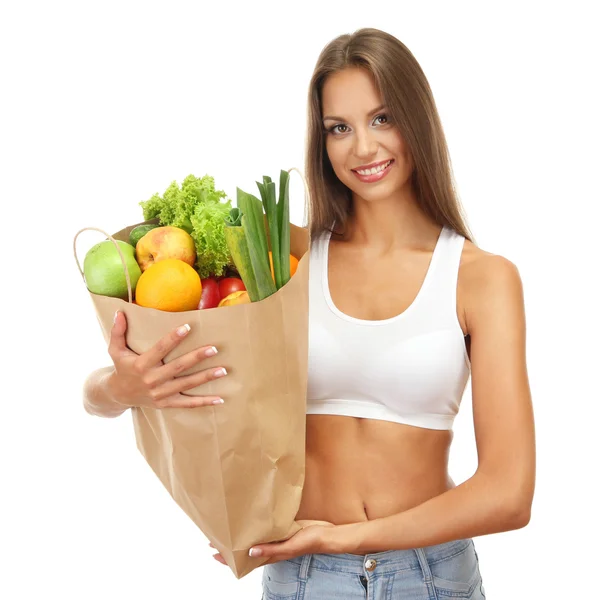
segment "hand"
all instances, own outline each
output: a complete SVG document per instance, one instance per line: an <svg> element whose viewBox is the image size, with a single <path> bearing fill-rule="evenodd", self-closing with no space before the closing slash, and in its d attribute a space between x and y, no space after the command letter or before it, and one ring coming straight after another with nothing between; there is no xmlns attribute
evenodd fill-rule
<svg viewBox="0 0 597 600"><path fill-rule="evenodd" d="M330 528L337 527L333 523L317 520L300 520L296 522L301 525L301 529L289 539L283 541L266 544L260 544L253 547L262 551L259 556L268 558L264 565L312 553L326 553L331 549L328 543ZM218 553L212 556L217 561L227 566L227 564L221 554ZM215 548L210 542L210 547Z"/></svg>
<svg viewBox="0 0 597 600"><path fill-rule="evenodd" d="M115 401L127 407L174 408L191 408L212 405L218 396L188 396L181 393L221 376L216 374L220 366L200 371L187 376L175 377L211 355L211 346L205 346L189 352L164 365L162 359L177 346L186 337L187 329L182 327L183 332L182 336L175 330L160 339L152 348L141 354L134 353L126 344L125 335L127 324L125 314L119 311L111 331L108 352L114 364L115 370L109 377L107 385Z"/></svg>

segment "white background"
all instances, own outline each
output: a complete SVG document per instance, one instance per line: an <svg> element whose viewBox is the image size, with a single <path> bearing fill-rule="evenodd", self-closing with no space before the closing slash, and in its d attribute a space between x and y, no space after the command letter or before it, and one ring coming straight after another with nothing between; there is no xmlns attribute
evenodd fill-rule
<svg viewBox="0 0 597 600"><path fill-rule="evenodd" d="M486 592L491 600L588 597L594 570L595 502L589 491L594 475L595 369L594 222L596 150L595 39L588 2L319 2L316 7L279 3L124 2L57 2L5 2L0 12L1 110L2 374L0 536L3 557L0 597L12 600L58 597L65 599L260 598L261 568L240 580L214 560L206 538L170 498L135 447L130 414L112 420L89 416L82 407L81 387L89 372L110 362L92 306L72 254L73 235L82 227L95 225L111 232L143 219L139 203L189 174L210 174L234 200L236 185L256 194L255 180L294 166L303 167L307 85L319 52L334 36L366 26L384 29L402 40L416 56L430 81L445 129L460 193L479 246L514 261L524 280L528 326L528 363L536 414L538 459L537 486L531 524L522 530L476 538ZM450 471L457 484L473 474L476 464L469 386L456 425ZM293 223L303 223L303 188L295 175L291 187ZM80 257L102 236L90 231L79 238Z"/></svg>

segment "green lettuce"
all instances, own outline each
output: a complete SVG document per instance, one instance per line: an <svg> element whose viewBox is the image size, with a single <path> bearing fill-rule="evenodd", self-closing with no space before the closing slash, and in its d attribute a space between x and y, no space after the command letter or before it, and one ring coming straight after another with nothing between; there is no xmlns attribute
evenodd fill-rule
<svg viewBox="0 0 597 600"><path fill-rule="evenodd" d="M149 200L140 202L145 220L158 218L160 225L180 227L189 233L194 240L197 254L195 267L202 278L222 275L228 265L233 264L226 241L224 232L225 220L231 208L231 202L226 196L225 192L216 190L213 177L206 175L201 179L189 174L180 187L174 180L161 197L155 193Z"/></svg>

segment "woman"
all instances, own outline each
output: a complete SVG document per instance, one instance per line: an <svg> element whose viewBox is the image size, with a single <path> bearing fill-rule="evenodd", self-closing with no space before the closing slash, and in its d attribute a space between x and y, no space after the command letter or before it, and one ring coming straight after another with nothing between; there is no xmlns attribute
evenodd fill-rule
<svg viewBox="0 0 597 600"><path fill-rule="evenodd" d="M310 194L309 228L304 237L310 245L309 375L307 409L306 476L298 519L304 527L286 542L256 546L267 559L263 572L263 598L331 599L384 598L485 598L473 537L520 528L529 523L535 478L535 450L533 413L526 366L525 316L522 286L517 267L506 258L483 251L475 245L465 223L453 185L446 142L429 85L417 61L403 44L387 33L372 28L336 38L321 52L310 85L310 114L306 172ZM97 371L87 384L86 407L94 414L117 415L133 405L194 406L207 404L211 399L189 398L177 393L215 376L215 369L189 376L190 381L173 380L176 360L163 367L161 360L178 341L174 334L140 357L125 348L123 315L116 321L109 350L117 368ZM479 466L471 478L456 487L447 472L453 422L470 375ZM177 359L190 365L196 356Z"/></svg>

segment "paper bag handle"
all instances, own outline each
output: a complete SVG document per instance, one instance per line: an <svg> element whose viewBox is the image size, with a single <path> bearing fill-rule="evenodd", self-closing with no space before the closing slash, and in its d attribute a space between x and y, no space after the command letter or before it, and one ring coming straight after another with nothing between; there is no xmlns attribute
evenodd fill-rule
<svg viewBox="0 0 597 600"><path fill-rule="evenodd" d="M304 176L300 169L296 168L297 167L293 167L288 170L289 176L291 171L296 171L300 176L302 180L304 186L305 196L305 208L307 208L307 215L310 203L309 195L308 191L308 187Z"/></svg>
<svg viewBox="0 0 597 600"><path fill-rule="evenodd" d="M132 303L132 291L129 272L122 251L114 238L103 230L99 228L91 227L87 227L78 231L75 236L73 242L73 250L75 259L79 270L85 282L85 277L78 258L76 248L76 241L78 237L83 231L94 230L103 234L115 245L121 259L125 274L126 282L127 283L128 299L129 303Z"/></svg>

